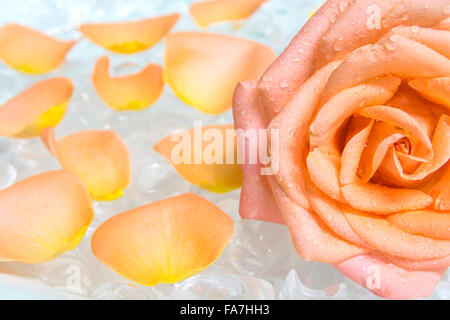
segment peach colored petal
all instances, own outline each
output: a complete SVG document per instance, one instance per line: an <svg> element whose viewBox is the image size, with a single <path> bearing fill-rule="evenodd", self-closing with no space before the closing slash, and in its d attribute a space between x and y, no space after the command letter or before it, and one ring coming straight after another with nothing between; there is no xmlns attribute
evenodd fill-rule
<svg viewBox="0 0 450 320"><path fill-rule="evenodd" d="M38 136L43 129L56 126L63 118L74 90L73 85L71 80L67 78L53 78L35 84L7 102L0 108L0 136L8 136L16 138L30 138Z"/></svg>
<svg viewBox="0 0 450 320"><path fill-rule="evenodd" d="M355 233L348 223L341 210L342 204L332 199L313 186L313 184L307 184L306 187L308 199L314 211L326 225L338 235L348 242L353 243L362 247L368 247L368 244L359 237ZM352 210L350 207L346 210Z"/></svg>
<svg viewBox="0 0 450 320"><path fill-rule="evenodd" d="M401 82L399 78L388 76L388 77L372 80L366 83L342 91L337 94L319 109L317 116L310 126L311 134L311 144L315 146L323 144L330 140L335 134L338 129L344 122L350 116L359 109L373 105L385 103L393 97Z"/></svg>
<svg viewBox="0 0 450 320"><path fill-rule="evenodd" d="M450 262L450 256L446 256L446 257L434 259L418 260L412 260L404 259L396 257L388 257L391 262L397 266L404 268L411 271L418 270L446 270Z"/></svg>
<svg viewBox="0 0 450 320"><path fill-rule="evenodd" d="M421 235L443 239L450 239L450 217L449 212L443 213L445 212L440 213L435 211L427 210L423 211L413 211L395 214L388 217L388 220L396 227L408 233Z"/></svg>
<svg viewBox="0 0 450 320"><path fill-rule="evenodd" d="M439 104L441 104L450 109L450 77L443 77L439 78L425 79L427 78L416 79L409 82L410 86L421 93L424 97Z"/></svg>
<svg viewBox="0 0 450 320"><path fill-rule="evenodd" d="M307 81L304 84L286 107L286 111L280 114L273 119L269 126L270 129L278 129L280 137L287 137L279 139L279 163L282 163L275 177L286 194L299 205L306 209L309 205L305 195L305 177L307 169L303 161L298 160L304 159L309 151L307 143L309 128L309 123L320 100L320 96L319 92L323 91L326 81L335 68L339 65L339 62L333 62L317 72Z"/></svg>
<svg viewBox="0 0 450 320"><path fill-rule="evenodd" d="M357 235L373 247L382 252L395 256L407 259L418 260L442 258L450 255L450 240L438 240L418 235L413 235L405 232L395 227L385 218L366 215L348 211L343 211L344 215L352 228Z"/></svg>
<svg viewBox="0 0 450 320"><path fill-rule="evenodd" d="M216 125L195 129L167 137L156 144L154 148L159 153L168 161L182 177L191 183L212 192L221 193L225 193L241 187L242 181L242 170L238 160L237 143L233 125Z"/></svg>
<svg viewBox="0 0 450 320"><path fill-rule="evenodd" d="M52 129L43 132L41 136L44 143L59 161L63 169L71 171L78 175L82 179L86 186L92 199L99 201L108 201L116 199L122 196L124 191L130 182L131 168L130 158L128 148L120 137L114 131L83 131L72 134L56 141Z"/></svg>
<svg viewBox="0 0 450 320"><path fill-rule="evenodd" d="M366 250L348 242L338 237L318 219L311 213L302 208L291 201L277 184L273 176L269 176L269 180L281 213L290 231L295 248L298 254L306 260L311 260L326 263L336 263L366 252Z"/></svg>
<svg viewBox="0 0 450 320"><path fill-rule="evenodd" d="M431 27L447 16L443 9L445 4L449 4L444 0L418 0L396 1L374 0L360 0L353 1L348 5L341 5L342 13L340 16L335 16L333 24L322 37L316 59L319 66L335 59L340 59L356 49L362 46L372 43L376 41L389 30L399 25L414 25L424 27Z"/></svg>
<svg viewBox="0 0 450 320"><path fill-rule="evenodd" d="M171 87L177 96L186 103L205 113L212 114L220 114L231 108L234 89L239 81L257 80L275 57L271 49L258 43L244 39L217 34L196 32L180 32L169 35L166 41L164 64L164 79Z"/></svg>
<svg viewBox="0 0 450 320"><path fill-rule="evenodd" d="M441 21L436 25L435 24L434 29L450 31L450 18L448 18Z"/></svg>
<svg viewBox="0 0 450 320"><path fill-rule="evenodd" d="M310 76L314 70L314 56L318 47L319 41L323 35L330 27L333 22L330 17L338 17L341 13L340 6L353 2L352 0L332 0L326 2L313 16L292 40L290 44L268 69L261 78L258 85L261 95L265 113L269 121L284 108L300 87ZM284 90L279 86L283 84Z"/></svg>
<svg viewBox="0 0 450 320"><path fill-rule="evenodd" d="M44 262L54 258L67 251L75 248L79 243L93 218L93 211L88 193L82 181L75 175L67 171L53 171L28 178L12 186L0 191L0 261L16 261L26 263L33 263Z"/></svg>
<svg viewBox="0 0 450 320"><path fill-rule="evenodd" d="M274 199L266 176L261 175L262 166L260 162L255 163L251 163L245 158L242 166L243 174L243 179L239 211L241 216L246 219L260 220L280 224L284 224L280 213ZM252 130L257 130L265 128L264 111L258 96L258 90L256 84L256 80L252 82L242 82L237 86L234 96L233 109L234 121L236 129L244 132L248 132ZM260 147L255 139L250 136L246 141L245 147L239 140L239 149L242 154L249 154L249 145Z"/></svg>
<svg viewBox="0 0 450 320"><path fill-rule="evenodd" d="M358 182L358 183L346 185L341 188L342 193L347 202L356 209L363 211L373 212L382 215L387 215L391 213L405 211L418 210L423 209L432 204L432 197L421 191L413 189L392 188L372 183L362 184Z"/></svg>
<svg viewBox="0 0 450 320"><path fill-rule="evenodd" d="M210 25L216 22L225 21L242 20L246 19L254 13L266 0L248 0L244 1L238 0L209 0L193 3L190 7L190 12L196 24L201 27L206 28Z"/></svg>
<svg viewBox="0 0 450 320"><path fill-rule="evenodd" d="M364 119L360 124L360 129L350 140L346 145L342 153L341 163L340 178L340 183L344 186L350 184L355 183L359 180L358 173L358 169L361 159L364 150L373 127L374 120Z"/></svg>
<svg viewBox="0 0 450 320"><path fill-rule="evenodd" d="M420 164L418 168L411 174L402 174L402 177L406 179L417 180L422 180L427 176L435 172L445 165L450 158L450 117L446 115L442 115L436 127L434 135L432 144L434 157L430 161Z"/></svg>
<svg viewBox="0 0 450 320"><path fill-rule="evenodd" d="M0 28L0 59L9 66L23 73L36 74L43 74L52 71L62 64L67 54L78 41L66 41L58 40L30 28L17 24L6 24Z"/></svg>
<svg viewBox="0 0 450 320"><path fill-rule="evenodd" d="M391 299L408 299L424 297L428 297L432 292L439 282L446 269L444 268L426 271L408 271L400 267L394 265L387 260L371 255L360 255L347 260L335 265L338 270L360 285L367 288L375 294L381 297Z"/></svg>
<svg viewBox="0 0 450 320"><path fill-rule="evenodd" d="M384 37L376 44L361 47L352 52L337 69L330 78L322 100L327 101L337 93L344 89L363 83L371 79L389 74L398 76L404 79L427 77L441 77L450 74L450 61L436 51L422 44L399 35L393 35L389 37Z"/></svg>
<svg viewBox="0 0 450 320"><path fill-rule="evenodd" d="M80 32L87 38L96 44L101 46L113 52L124 54L131 54L146 50L159 42L170 31L180 18L179 13L150 18L129 22L103 23L94 23L84 24L79 27Z"/></svg>
<svg viewBox="0 0 450 320"><path fill-rule="evenodd" d="M317 148L317 149L309 153L306 160L309 176L313 183L323 192L330 197L341 202L346 202L341 191L341 185L339 179L339 174L341 166L341 161L340 154L335 150L331 148Z"/></svg>
<svg viewBox="0 0 450 320"><path fill-rule="evenodd" d="M417 138L425 148L424 154L418 154L415 156L423 157L429 161L433 156L433 152L432 143L429 138L426 130L414 117L400 109L391 107L378 105L364 108L358 111L360 115L380 121L383 121L392 124L401 128L412 135L411 139Z"/></svg>
<svg viewBox="0 0 450 320"><path fill-rule="evenodd" d="M392 125L385 122L378 122L374 124L373 129L369 137L367 145L363 152L360 163L361 173L361 178L362 182L367 183L373 176L383 162L389 149L397 142L404 138L405 138L405 133L399 130Z"/></svg>
<svg viewBox="0 0 450 320"><path fill-rule="evenodd" d="M435 210L448 211L450 210L450 167L448 164L445 169L444 173L440 180L433 186L429 193L433 197L434 201L433 206Z"/></svg>
<svg viewBox="0 0 450 320"><path fill-rule="evenodd" d="M162 94L164 85L162 77L162 68L158 65L150 64L141 71L137 73L118 77L111 77L109 73L109 58L105 56L98 59L95 65L92 77L93 84L96 90L99 95L107 105L114 109L122 111L129 110L141 110L146 108L153 104Z"/></svg>
<svg viewBox="0 0 450 320"><path fill-rule="evenodd" d="M119 274L137 283L147 286L151 286L161 283L173 283L181 281L205 269L217 259L230 241L233 234L233 220L207 200L193 194L185 194L156 202L115 216L107 221L97 229L92 238L91 247L96 257Z"/></svg>

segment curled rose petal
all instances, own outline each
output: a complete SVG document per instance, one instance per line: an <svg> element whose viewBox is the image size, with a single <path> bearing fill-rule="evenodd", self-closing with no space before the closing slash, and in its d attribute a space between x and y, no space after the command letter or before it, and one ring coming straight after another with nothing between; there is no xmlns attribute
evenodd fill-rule
<svg viewBox="0 0 450 320"><path fill-rule="evenodd" d="M155 145L155 150L163 156L176 170L182 177L191 183L212 192L221 193L225 193L231 191L240 187L242 183L242 171L238 159L236 136L233 125L217 125L200 128L196 128L189 131L181 131L163 139Z"/></svg>
<svg viewBox="0 0 450 320"><path fill-rule="evenodd" d="M63 62L67 54L78 41L66 41L58 40L30 28L17 24L6 24L0 28L0 60L12 68L24 73L33 74L43 74L54 70Z"/></svg>
<svg viewBox="0 0 450 320"><path fill-rule="evenodd" d="M42 132L41 138L49 150L59 161L63 169L71 171L78 175L82 179L86 186L92 199L99 201L108 201L116 199L122 196L124 191L130 182L131 168L130 158L128 148L120 137L114 131L83 131L72 134L56 141L52 129L47 129Z"/></svg>
<svg viewBox="0 0 450 320"><path fill-rule="evenodd" d="M409 82L410 86L418 91L428 99L437 103L445 106L450 109L450 77L443 77L441 78L434 78L430 79L422 78L413 80Z"/></svg>
<svg viewBox="0 0 450 320"><path fill-rule="evenodd" d="M396 214L389 216L389 221L395 226L409 233L423 235L443 239L450 239L450 213L438 212L427 210L429 211L413 211Z"/></svg>
<svg viewBox="0 0 450 320"><path fill-rule="evenodd" d="M18 138L32 138L38 136L42 130L51 127L55 127L63 118L74 90L73 85L71 80L66 78L54 78L37 83L24 91L4 104L0 109L0 135Z"/></svg>
<svg viewBox="0 0 450 320"><path fill-rule="evenodd" d="M193 3L190 8L190 12L196 23L201 27L206 28L213 23L223 21L242 20L246 19L256 11L266 0L248 0L244 1L238 0L207 0Z"/></svg>
<svg viewBox="0 0 450 320"><path fill-rule="evenodd" d="M129 22L105 23L94 23L84 24L79 27L80 32L87 38L93 42L113 52L124 54L131 54L145 50L155 45L170 31L180 18L179 14L164 15L166 16L155 17Z"/></svg>
<svg viewBox="0 0 450 320"><path fill-rule="evenodd" d="M177 96L186 103L205 113L212 114L220 114L231 108L234 89L239 81L257 80L263 72L275 58L273 51L268 47L252 41L218 34L194 32L180 32L171 34L167 37L165 50L164 67L164 79L171 87Z"/></svg>
<svg viewBox="0 0 450 320"><path fill-rule="evenodd" d="M141 110L147 108L157 100L161 96L163 89L162 70L160 66L154 64L150 64L141 71L134 74L117 77L111 77L109 74L109 58L105 56L98 59L94 67L92 78L93 85L99 95L107 105L114 109L123 111L126 110Z"/></svg>
<svg viewBox="0 0 450 320"><path fill-rule="evenodd" d="M137 283L148 286L152 286L161 283L173 283L181 281L205 269L217 259L230 241L233 233L233 220L207 200L193 194L185 194L157 202L115 216L107 221L97 229L92 238L92 249L97 258L119 274Z"/></svg>
<svg viewBox="0 0 450 320"><path fill-rule="evenodd" d="M16 261L26 263L35 263L44 262L54 258L67 251L75 248L82 239L93 217L93 211L88 193L82 181L73 173L66 171L54 171L31 177L0 191L0 261Z"/></svg>

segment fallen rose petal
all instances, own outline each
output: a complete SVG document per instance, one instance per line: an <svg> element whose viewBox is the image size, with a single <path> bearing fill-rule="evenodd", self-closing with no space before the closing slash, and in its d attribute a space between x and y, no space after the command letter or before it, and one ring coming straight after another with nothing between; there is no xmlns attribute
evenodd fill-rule
<svg viewBox="0 0 450 320"><path fill-rule="evenodd" d="M105 56L98 59L94 67L92 78L93 85L99 95L107 105L114 109L122 111L129 110L141 110L146 108L153 104L162 94L164 85L162 78L162 70L160 66L154 64L150 64L141 71L134 74L117 77L111 77L109 74L109 58Z"/></svg>
<svg viewBox="0 0 450 320"><path fill-rule="evenodd" d="M202 132L198 138L201 142L201 146L196 139L196 129L183 132L185 134L176 134L165 138L156 144L154 148L159 153L168 161L182 177L191 183L212 192L221 193L225 193L241 187L242 181L242 170L238 160L237 143L233 125L217 125L199 128ZM201 159L197 159L200 155Z"/></svg>
<svg viewBox="0 0 450 320"><path fill-rule="evenodd" d="M63 62L67 54L78 41L66 41L58 40L30 28L17 24L6 24L0 28L0 60L12 68L24 73L35 74L43 74L54 70Z"/></svg>
<svg viewBox="0 0 450 320"><path fill-rule="evenodd" d="M92 238L92 250L96 257L119 274L137 283L147 286L151 286L161 283L173 283L181 281L205 269L217 259L230 241L233 234L233 220L207 200L193 194L185 194L160 201L114 216L108 220L96 230Z"/></svg>
<svg viewBox="0 0 450 320"><path fill-rule="evenodd" d="M155 45L170 31L180 18L179 14L164 15L166 16L155 17L129 22L103 23L94 23L84 24L79 27L80 32L87 38L93 42L113 52L124 54L131 54L145 50Z"/></svg>
<svg viewBox="0 0 450 320"><path fill-rule="evenodd" d="M131 168L130 158L128 148L120 137L114 131L83 131L72 134L56 141L52 129L44 130L41 136L43 142L60 163L63 169L71 171L76 174L82 179L86 186L92 199L99 201L109 201L114 200L122 196L124 191L130 182Z"/></svg>
<svg viewBox="0 0 450 320"><path fill-rule="evenodd" d="M196 32L180 32L170 34L166 40L164 64L164 79L171 87L176 95L186 103L207 114L219 114L231 109L233 93L238 82L258 79L275 57L273 51L269 48L256 42L239 38L217 34Z"/></svg>
<svg viewBox="0 0 450 320"><path fill-rule="evenodd" d="M206 28L213 23L223 21L243 20L246 19L254 13L266 0L248 0L244 1L238 0L209 0L193 3L190 7L190 12L197 25Z"/></svg>
<svg viewBox="0 0 450 320"><path fill-rule="evenodd" d="M52 171L28 178L12 186L0 191L0 261L16 261L26 263L35 263L44 262L54 258L67 251L74 249L82 239L93 217L93 211L88 193L82 181L75 175L67 171Z"/></svg>
<svg viewBox="0 0 450 320"><path fill-rule="evenodd" d="M18 138L32 138L38 136L43 129L54 127L61 121L64 116L70 100L72 96L74 88L71 80L67 78L53 78L35 84L7 102L0 108L0 135Z"/></svg>

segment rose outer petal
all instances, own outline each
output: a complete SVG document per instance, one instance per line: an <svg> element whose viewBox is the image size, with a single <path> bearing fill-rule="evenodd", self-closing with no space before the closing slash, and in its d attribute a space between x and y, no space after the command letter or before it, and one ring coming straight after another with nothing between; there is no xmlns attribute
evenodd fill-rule
<svg viewBox="0 0 450 320"><path fill-rule="evenodd" d="M54 70L63 62L67 54L78 41L66 41L58 40L30 28L17 24L6 24L0 28L0 60L12 68L24 73L35 74L43 74Z"/></svg>
<svg viewBox="0 0 450 320"><path fill-rule="evenodd" d="M0 191L0 261L16 261L26 263L36 263L48 261L63 253L76 247L83 237L93 217L93 211L88 193L82 181L73 173L66 171L54 171L31 177Z"/></svg>
<svg viewBox="0 0 450 320"><path fill-rule="evenodd" d="M261 175L262 166L260 162L251 163L246 158L242 166L243 174L243 180L239 212L242 217L248 219L260 220L280 224L284 224L281 214L275 202L266 176ZM241 130L245 131L257 130L266 128L263 112L263 107L258 97L257 81L251 82L242 82L237 86L234 96L233 109L234 121L236 130ZM258 146L259 142L258 139L246 139L246 145L239 145L242 154L247 154L249 146Z"/></svg>
<svg viewBox="0 0 450 320"><path fill-rule="evenodd" d="M73 85L71 80L67 78L53 78L35 84L7 102L0 108L0 135L18 138L32 138L38 136L42 130L51 127L55 127L63 118L74 90Z"/></svg>
<svg viewBox="0 0 450 320"><path fill-rule="evenodd" d="M91 241L92 250L96 257L119 274L137 283L147 286L151 286L161 283L173 283L181 281L205 269L217 259L230 241L233 234L233 220L210 202L194 194L185 194L160 201L114 216L108 220L95 231Z"/></svg>
<svg viewBox="0 0 450 320"><path fill-rule="evenodd" d="M266 0L248 0L244 1L240 0L208 0L194 3L190 6L190 12L196 24L201 27L206 28L216 22L225 21L242 20L246 19L254 13Z"/></svg>
<svg viewBox="0 0 450 320"><path fill-rule="evenodd" d="M180 18L180 14L172 14L168 15L155 17L129 22L105 23L96 23L84 24L79 27L80 32L87 38L93 42L113 52L124 54L131 54L145 50L155 45L170 31Z"/></svg>
<svg viewBox="0 0 450 320"><path fill-rule="evenodd" d="M408 299L424 297L428 297L439 282L446 269L442 268L436 270L426 271L410 271L394 265L387 260L370 255L360 255L334 265L338 270L360 285L367 288L374 293L384 298L395 299Z"/></svg>
<svg viewBox="0 0 450 320"><path fill-rule="evenodd" d="M98 59L94 67L92 78L93 85L99 95L107 105L114 109L122 111L131 110L141 110L146 108L153 104L162 94L164 85L162 77L162 70L160 66L154 64L150 64L141 71L137 73L118 77L111 77L109 74L109 58L105 56Z"/></svg>

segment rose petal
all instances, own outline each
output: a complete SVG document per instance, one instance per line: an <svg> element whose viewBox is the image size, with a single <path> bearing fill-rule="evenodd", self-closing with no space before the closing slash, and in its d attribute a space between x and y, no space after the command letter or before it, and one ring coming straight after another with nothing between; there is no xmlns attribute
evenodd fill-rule
<svg viewBox="0 0 450 320"><path fill-rule="evenodd" d="M267 177L261 174L262 167L258 158L255 164L250 162L246 158L242 166L243 174L243 180L239 211L241 216L246 219L251 219L283 224L284 222L273 197ZM244 132L249 132L265 128L266 124L264 118L264 110L258 95L257 82L241 82L237 87L235 91L233 106L233 113L236 130L240 130ZM252 136L246 139L246 144L244 147L238 140L241 154L249 154L249 146L255 146L259 149L258 141L256 134L252 140Z"/></svg>
<svg viewBox="0 0 450 320"><path fill-rule="evenodd" d="M254 13L266 0L248 0L244 1L238 0L209 0L193 3L190 7L190 12L197 25L206 28L213 23L223 21L242 20L246 19Z"/></svg>
<svg viewBox="0 0 450 320"><path fill-rule="evenodd" d="M67 171L54 171L31 177L0 191L0 261L16 261L26 263L35 263L47 261L67 251L75 248L83 237L93 217L93 211L88 193L82 181L75 175Z"/></svg>
<svg viewBox="0 0 450 320"><path fill-rule="evenodd" d="M298 160L304 159L309 150L307 144L308 142L309 124L315 110L320 101L320 92L324 89L327 79L339 64L341 62L333 62L317 72L302 86L286 107L286 111L281 113L273 119L269 126L269 129L278 129L280 138L279 144L279 163L282 163L278 171L275 176L278 182L286 194L299 205L306 209L309 205L305 195L305 177L307 170L303 161Z"/></svg>
<svg viewBox="0 0 450 320"><path fill-rule="evenodd" d="M437 210L447 211L450 210L450 166L446 167L443 175L441 178L430 191L429 194L433 197L434 201L434 209Z"/></svg>
<svg viewBox="0 0 450 320"><path fill-rule="evenodd" d="M92 199L99 201L109 201L114 200L122 196L124 191L130 182L131 168L130 158L128 148L120 137L114 131L83 131L72 134L55 142L53 129L43 131L41 137L46 145L58 160L61 164L62 168L73 172L79 176L85 184Z"/></svg>
<svg viewBox="0 0 450 320"><path fill-rule="evenodd" d="M207 200L193 194L184 194L179 196L153 203L115 216L107 221L97 229L92 238L92 250L96 257L119 274L137 283L147 286L151 286L161 283L175 283L190 277L211 265L220 255L232 237L233 231L233 220Z"/></svg>
<svg viewBox="0 0 450 320"><path fill-rule="evenodd" d="M162 16L149 18L130 22L102 23L96 23L84 24L79 27L80 32L87 38L93 42L113 52L124 54L131 54L145 50L155 45L170 31L180 18L180 14L172 14Z"/></svg>
<svg viewBox="0 0 450 320"><path fill-rule="evenodd" d="M330 230L318 219L309 212L291 201L277 184L273 176L269 176L269 180L282 216L290 231L294 245L298 254L306 260L311 260L326 263L336 263L366 252L366 250L357 246L338 237Z"/></svg>
<svg viewBox="0 0 450 320"><path fill-rule="evenodd" d="M242 181L242 171L238 160L237 143L233 125L216 125L182 132L165 138L155 145L155 150L171 163L178 173L185 179L191 183L212 192L221 193L225 193L241 187Z"/></svg>
<svg viewBox="0 0 450 320"><path fill-rule="evenodd" d="M340 6L353 2L352 0L332 0L326 2L314 15L299 32L280 56L271 65L260 80L258 85L262 98L262 102L265 109L265 113L269 121L284 108L300 87L309 77L314 70L314 57L320 40L323 35L330 27L332 20L330 17L338 17L341 13ZM280 84L283 84L284 89L280 88Z"/></svg>
<svg viewBox="0 0 450 320"><path fill-rule="evenodd" d="M162 78L162 70L160 66L154 64L150 64L141 71L134 74L117 77L111 77L109 74L109 58L105 56L98 59L95 65L92 77L93 84L97 92L106 104L112 108L118 110L141 110L147 108L157 100L162 94L164 85Z"/></svg>
<svg viewBox="0 0 450 320"><path fill-rule="evenodd" d="M337 93L344 89L360 84L372 79L389 74L401 77L405 79L427 77L441 77L450 74L450 61L436 51L422 44L399 35L394 35L389 37L384 37L376 44L364 46L352 52L330 77L323 97L323 101L327 101Z"/></svg>
<svg viewBox="0 0 450 320"><path fill-rule="evenodd" d="M424 154L414 154L419 157L423 157L428 160L432 159L433 155L433 149L432 144L428 136L426 128L422 127L420 123L414 119L414 117L400 109L391 107L378 105L376 106L366 107L358 111L359 114L365 117L371 118L379 121L383 121L392 124L401 128L410 133L413 137L418 139L425 148Z"/></svg>
<svg viewBox="0 0 450 320"><path fill-rule="evenodd" d="M342 203L340 204L320 191L311 184L307 184L306 188L308 193L308 199L314 212L320 217L323 222L339 236L348 241L363 247L368 247L368 244L359 237L355 233L348 223L341 210Z"/></svg>
<svg viewBox="0 0 450 320"><path fill-rule="evenodd" d="M359 0L351 2L349 6L340 6L345 10L336 20L321 40L320 49L317 55L317 60L320 66L332 60L341 58L358 48L376 41L389 30L399 25L413 25L427 27L431 27L439 21L446 17L444 6L448 4L445 0L409 0L400 2L396 1L393 2L381 0Z"/></svg>
<svg viewBox="0 0 450 320"><path fill-rule="evenodd" d="M329 142L343 122L359 109L369 106L386 103L393 97L401 82L399 78L388 76L388 77L372 80L364 84L343 90L337 94L325 104L321 107L315 119L310 127L311 133L311 143L314 147Z"/></svg>
<svg viewBox="0 0 450 320"><path fill-rule="evenodd" d="M21 72L32 74L43 74L54 70L63 62L67 54L78 41L66 41L58 40L30 28L17 24L6 24L0 28L0 59L9 66Z"/></svg>
<svg viewBox="0 0 450 320"><path fill-rule="evenodd" d="M362 155L373 127L374 121L368 119L364 119L360 124L360 129L350 140L346 145L342 153L341 164L340 179L341 185L346 185L356 183L359 179L357 175L358 168L361 160Z"/></svg>
<svg viewBox="0 0 450 320"><path fill-rule="evenodd" d="M435 211L427 210L425 211L413 211L395 214L388 217L388 219L393 225L402 230L409 233L428 236L431 237L443 239L450 239L450 215L448 212L444 213L439 213Z"/></svg>
<svg viewBox="0 0 450 320"><path fill-rule="evenodd" d="M424 97L439 104L441 104L450 109L450 77L443 77L439 78L425 79L427 78L416 79L409 82L410 86L421 93Z"/></svg>
<svg viewBox="0 0 450 320"><path fill-rule="evenodd" d="M396 212L418 210L423 209L431 205L433 201L432 197L421 191L413 189L393 188L371 183L363 184L359 183L346 185L341 188L342 193L347 202L354 208L363 211L373 212L382 215L387 215Z"/></svg>
<svg viewBox="0 0 450 320"><path fill-rule="evenodd" d="M342 211L352 228L357 235L373 247L382 252L395 256L407 259L416 260L433 259L445 257L450 255L450 241L446 240L438 240L418 235L413 235L405 232L392 225L386 218L382 217L371 216L350 211Z"/></svg>
<svg viewBox="0 0 450 320"><path fill-rule="evenodd" d="M428 297L432 292L439 282L446 268L429 271L415 271L409 272L402 268L396 266L381 258L370 255L362 255L354 257L335 265L338 270L360 285L367 288L375 294L381 297L391 299L409 299L423 297Z"/></svg>
<svg viewBox="0 0 450 320"><path fill-rule="evenodd" d="M169 35L166 41L165 56L164 79L171 87L177 96L186 103L205 113L212 114L220 114L231 108L234 89L239 81L246 81L258 79L275 57L273 51L268 47L252 41L218 34L194 32L180 32Z"/></svg>
<svg viewBox="0 0 450 320"><path fill-rule="evenodd" d="M73 85L71 80L67 78L53 78L38 83L24 91L4 104L0 109L0 135L18 138L30 138L38 136L43 129L56 126L63 118L74 90Z"/></svg>

